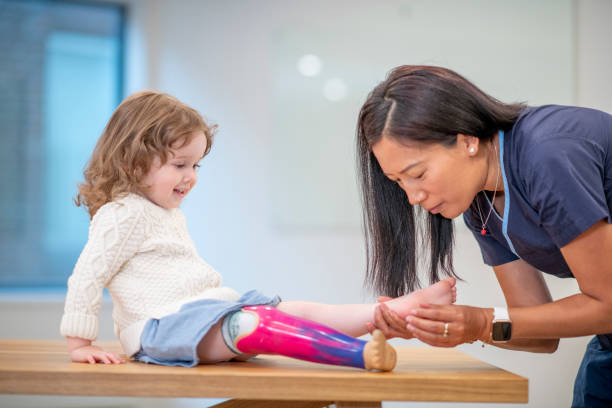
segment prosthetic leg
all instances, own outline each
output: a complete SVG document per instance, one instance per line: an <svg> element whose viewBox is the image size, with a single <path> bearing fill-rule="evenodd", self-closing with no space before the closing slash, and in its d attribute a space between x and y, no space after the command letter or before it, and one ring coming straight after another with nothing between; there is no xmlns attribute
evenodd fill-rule
<svg viewBox="0 0 612 408"><path fill-rule="evenodd" d="M222 326L222 336L228 348L237 354L277 354L303 360L326 364L349 366L374 370L390 371L395 366L396 358L395 350L387 343L381 331L374 331L372 340L368 342L346 335L321 324L284 313L273 307L267 306L248 306L225 317Z"/></svg>

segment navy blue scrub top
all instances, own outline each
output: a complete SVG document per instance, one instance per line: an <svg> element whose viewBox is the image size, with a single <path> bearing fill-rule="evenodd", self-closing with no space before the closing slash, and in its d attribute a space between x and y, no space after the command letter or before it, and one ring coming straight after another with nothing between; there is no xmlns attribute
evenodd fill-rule
<svg viewBox="0 0 612 408"><path fill-rule="evenodd" d="M494 267L520 258L543 272L560 277L574 277L559 250L603 218L612 223L612 115L596 110L569 106L547 105L525 109L511 130L499 133L500 155L505 197L505 204L503 217L494 210L487 223L487 235L481 235L482 223L476 203L480 204L483 220L488 215L491 203L484 192L479 193L470 207L464 214L464 221L479 243L485 263Z"/></svg>

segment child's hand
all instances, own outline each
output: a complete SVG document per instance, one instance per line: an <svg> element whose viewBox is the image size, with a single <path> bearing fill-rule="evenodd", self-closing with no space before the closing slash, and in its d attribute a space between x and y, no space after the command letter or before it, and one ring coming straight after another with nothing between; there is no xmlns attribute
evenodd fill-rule
<svg viewBox="0 0 612 408"><path fill-rule="evenodd" d="M105 364L121 364L126 362L120 356L112 352L108 352L97 346L91 345L74 349L70 352L70 356L73 362L96 364L94 363L101 362Z"/></svg>

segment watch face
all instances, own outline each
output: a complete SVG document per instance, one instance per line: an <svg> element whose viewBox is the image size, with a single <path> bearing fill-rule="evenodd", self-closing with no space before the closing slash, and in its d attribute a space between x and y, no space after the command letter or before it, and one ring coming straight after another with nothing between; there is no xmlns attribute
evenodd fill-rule
<svg viewBox="0 0 612 408"><path fill-rule="evenodd" d="M493 341L509 341L511 337L511 322L494 322L492 329L492 337Z"/></svg>

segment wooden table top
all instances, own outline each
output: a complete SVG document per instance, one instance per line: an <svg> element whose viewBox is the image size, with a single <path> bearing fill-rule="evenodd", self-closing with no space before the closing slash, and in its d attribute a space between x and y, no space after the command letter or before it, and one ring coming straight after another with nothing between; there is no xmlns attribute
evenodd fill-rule
<svg viewBox="0 0 612 408"><path fill-rule="evenodd" d="M352 368L331 366L299 361L279 356L260 356L247 362L231 362L187 368L150 365L131 361L121 365L83 364L70 362L64 341L0 339L0 394L34 394L100 396L181 397L293 400L402 401L523 402L528 401L528 380L453 349L433 348L398 348L398 363L394 371L385 373L369 372ZM115 352L120 350L118 343L97 343Z"/></svg>

